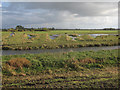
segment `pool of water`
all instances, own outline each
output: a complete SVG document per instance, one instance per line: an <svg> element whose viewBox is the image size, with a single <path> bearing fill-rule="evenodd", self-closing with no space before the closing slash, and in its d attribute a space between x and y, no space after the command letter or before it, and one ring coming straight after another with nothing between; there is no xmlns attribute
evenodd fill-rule
<svg viewBox="0 0 120 90"><path fill-rule="evenodd" d="M16 34L13 32L10 34L10 37Z"/></svg>
<svg viewBox="0 0 120 90"><path fill-rule="evenodd" d="M78 37L69 36L73 39L71 40L76 40L74 39Z"/></svg>
<svg viewBox="0 0 120 90"><path fill-rule="evenodd" d="M78 34L78 36L85 35L89 35L95 38L98 36L102 36L105 35L103 36L112 35L119 35L117 34ZM60 35L50 35L50 37L52 40L58 37ZM74 39L78 37L76 37L71 35L67 35L69 36L73 39L71 40L76 40Z"/></svg>
<svg viewBox="0 0 120 90"><path fill-rule="evenodd" d="M60 35L55 34L57 35L50 35L50 37L52 40L58 37Z"/></svg>
<svg viewBox="0 0 120 90"><path fill-rule="evenodd" d="M34 35L29 35L28 33L28 38L30 39L36 36Z"/></svg>
<svg viewBox="0 0 120 90"><path fill-rule="evenodd" d="M89 35L95 38L95 37L99 36L103 36L110 35L110 34L87 34ZM115 34L113 34L113 35L114 35ZM111 35L112 35L112 34L111 34Z"/></svg>

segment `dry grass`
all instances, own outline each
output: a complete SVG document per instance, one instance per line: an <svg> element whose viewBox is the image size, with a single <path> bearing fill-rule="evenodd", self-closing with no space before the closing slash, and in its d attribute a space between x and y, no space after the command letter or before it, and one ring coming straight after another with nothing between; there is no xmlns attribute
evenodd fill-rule
<svg viewBox="0 0 120 90"><path fill-rule="evenodd" d="M84 70L84 68L79 65L80 63L78 60L73 57L72 58L72 59L66 61L65 63L66 63L64 67L66 68L70 68L77 71L82 70Z"/></svg>
<svg viewBox="0 0 120 90"><path fill-rule="evenodd" d="M80 60L80 63L84 64L95 63L96 61L94 59L90 58L86 58L82 60Z"/></svg>
<svg viewBox="0 0 120 90"><path fill-rule="evenodd" d="M24 37L27 37L27 34L23 34Z"/></svg>
<svg viewBox="0 0 120 90"><path fill-rule="evenodd" d="M28 68L30 65L31 67L31 65L30 61L25 58L15 58L13 59L12 59L6 62L5 65L2 66L4 66L3 69L4 70L8 71L9 73L13 75L17 75L16 71L14 71L20 69L22 73L23 71L24 73L23 68L24 67ZM22 75L24 75L23 73ZM21 74L20 73L20 75L21 75Z"/></svg>
<svg viewBox="0 0 120 90"><path fill-rule="evenodd" d="M77 77L81 76L79 77L88 76L94 76L92 75L99 76L104 77L104 76L108 77L109 76L113 76L113 77L118 75L118 68L116 67L112 67L112 70L111 67L109 67L99 70L95 69L97 70L93 69L95 70L80 71L79 72L71 71L64 73L66 72L62 73L57 73L53 74L55 73L52 74L42 73L38 75L32 75L23 77L22 75L22 77L18 77L10 76L10 78L3 77L5 78L2 79L9 81L11 81L15 79L16 80L30 80L28 81L35 80L50 79L52 79L56 77L67 77L65 78L72 77ZM110 71L113 72L115 73L109 73ZM114 72L115 71L117 72Z"/></svg>
<svg viewBox="0 0 120 90"><path fill-rule="evenodd" d="M29 67L30 65L30 61L25 58L16 58L12 59L6 62L6 64L7 64L13 67L17 68L21 68L22 69L24 67Z"/></svg>

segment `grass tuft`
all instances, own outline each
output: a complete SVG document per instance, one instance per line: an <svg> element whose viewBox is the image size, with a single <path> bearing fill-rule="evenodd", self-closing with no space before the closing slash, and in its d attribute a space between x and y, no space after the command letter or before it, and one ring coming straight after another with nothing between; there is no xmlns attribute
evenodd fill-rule
<svg viewBox="0 0 120 90"><path fill-rule="evenodd" d="M27 68L31 66L31 65L30 61L25 58L16 58L12 59L8 61L5 63L4 62L3 69L7 74L12 75L17 75L17 72L24 72L24 69L22 68Z"/></svg>

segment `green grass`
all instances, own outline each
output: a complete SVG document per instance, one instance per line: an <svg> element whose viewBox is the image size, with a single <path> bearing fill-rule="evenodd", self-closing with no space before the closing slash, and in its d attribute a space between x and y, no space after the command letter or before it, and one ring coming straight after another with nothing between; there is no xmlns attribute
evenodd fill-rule
<svg viewBox="0 0 120 90"><path fill-rule="evenodd" d="M81 34L85 33L83 34L94 33L110 33L114 34L112 33L117 33L117 31L68 31L64 30L62 31L55 31L43 32L45 31L41 32L16 32L15 36L11 37L10 38L10 33L12 32L2 32L2 41L3 41L2 45L4 50L10 49L15 50L21 50L25 49L23 50L30 49L45 49L62 48L75 48L89 46L111 46L120 44L118 42L118 40L119 36L114 36L110 35L106 36L99 36L95 38L92 37L88 35L78 36L77 37L75 40L71 40L73 39L69 36L64 34L66 33L70 35L72 34L72 35L76 34L77 36L77 33ZM56 34L63 34L61 35L55 39L54 40L50 39L49 35L53 35ZM28 38L27 35L28 34L37 36L30 39ZM23 34L26 33L26 36Z"/></svg>
<svg viewBox="0 0 120 90"><path fill-rule="evenodd" d="M18 74L15 76L13 76L3 69L3 87L7 87L28 88L61 88L87 88L118 88L118 73L117 69L119 57L118 56L118 50L102 50L95 52L95 51L75 52L53 53L48 53L36 54L32 54L16 55L2 56L3 66L4 66L6 62L13 59L14 58L25 58L31 62L31 66L29 67L23 67L23 71L19 71L19 69L13 70ZM20 76L20 73L24 73L26 75L24 76Z"/></svg>
<svg viewBox="0 0 120 90"><path fill-rule="evenodd" d="M34 31L31 33L39 34L40 32L40 34L44 33L55 34L65 34L63 33L73 34L77 33L78 34L118 34L118 30L55 30L53 31ZM29 34L32 32L30 31L25 31L23 32L16 32L19 33L25 33ZM8 32L1 32L4 33L10 33Z"/></svg>
<svg viewBox="0 0 120 90"><path fill-rule="evenodd" d="M118 88L118 69L117 67L119 62L118 60L120 59L118 56L118 50L102 50L95 52L95 51L73 52L53 53L31 54L15 55L11 55L7 56L7 55L2 56L2 65L3 65L2 69L3 75L2 82L3 88ZM79 36L76 35L79 34L89 34L93 33L110 34L118 34L118 32L117 31L91 30L79 31L77 30L73 31L61 30L63 31L36 32L16 32L15 36L11 37L9 37L11 32L2 32L2 43L3 49L7 50L10 49L14 50L31 49L42 49L63 48L75 48L89 46L106 46L119 45L118 40L119 36L110 36L112 35L104 36L99 36L95 38L92 37L88 35ZM50 39L49 35L53 35L56 34L63 34L58 37L54 40ZM32 35L36 35L37 36L29 40L24 34L24 33ZM66 33L74 36L78 37L74 40L65 34ZM30 63L29 67L24 66L23 60L24 62L26 59L26 64ZM20 60L21 63L17 63L16 59ZM8 62L14 63L12 64L8 64Z"/></svg>
<svg viewBox="0 0 120 90"><path fill-rule="evenodd" d="M106 30L107 31L103 30L73 30L75 31L71 30L72 31L68 30L70 31L65 30L61 30L57 31L58 30L54 31L50 31L50 33L53 33L58 34L56 33L62 34L60 33L64 34L62 33L75 34L73 33L82 34L104 34L102 33L107 34L112 34L110 33L114 34L117 34L118 33L117 29L116 31Z"/></svg>

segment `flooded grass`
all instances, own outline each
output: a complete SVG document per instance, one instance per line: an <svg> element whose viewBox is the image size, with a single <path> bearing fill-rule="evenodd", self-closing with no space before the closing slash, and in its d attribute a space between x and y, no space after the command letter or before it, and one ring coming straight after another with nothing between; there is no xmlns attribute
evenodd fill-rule
<svg viewBox="0 0 120 90"><path fill-rule="evenodd" d="M119 37L120 36L110 35L103 35L99 36L99 35L94 37L88 34L82 35L76 34L78 33L74 34L76 33L68 34L61 34L59 33L55 34L51 34L51 32L46 32L42 33L38 32L39 33L33 32L34 33L30 32L15 32L14 36L9 37L10 33L11 32L3 32L2 37L2 49L5 50L23 50L40 49L45 49L62 48L76 48L90 46L90 47L93 46L110 46L119 45L118 41Z"/></svg>

